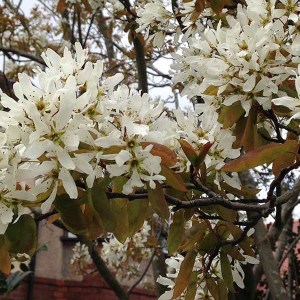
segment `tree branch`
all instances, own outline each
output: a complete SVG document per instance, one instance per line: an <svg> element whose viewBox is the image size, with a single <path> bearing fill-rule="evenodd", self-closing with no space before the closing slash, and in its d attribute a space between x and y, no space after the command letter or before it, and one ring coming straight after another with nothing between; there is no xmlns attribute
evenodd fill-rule
<svg viewBox="0 0 300 300"><path fill-rule="evenodd" d="M108 268L107 267L105 263L99 255L93 243L84 237L80 236L78 236L79 241L87 246L88 248L89 253L98 271L111 288L117 296L119 300L129 300L129 296L128 294L115 278Z"/></svg>
<svg viewBox="0 0 300 300"><path fill-rule="evenodd" d="M11 53L20 56L25 57L40 64L44 66L46 66L46 63L40 58L33 55L29 53L27 53L17 49L11 48L0 46L0 51L1 51L5 53Z"/></svg>

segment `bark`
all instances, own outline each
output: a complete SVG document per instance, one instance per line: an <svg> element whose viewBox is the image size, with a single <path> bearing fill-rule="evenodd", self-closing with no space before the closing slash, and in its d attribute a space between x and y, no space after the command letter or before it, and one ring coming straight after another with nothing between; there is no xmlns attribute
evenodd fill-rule
<svg viewBox="0 0 300 300"><path fill-rule="evenodd" d="M105 263L99 255L92 242L88 240L83 237L78 237L80 241L80 242L84 244L88 247L89 253L98 271L110 287L114 292L118 298L120 300L129 300L129 296L125 289L123 288L110 271L107 267Z"/></svg>
<svg viewBox="0 0 300 300"><path fill-rule="evenodd" d="M268 236L268 231L262 219L261 218L255 226L255 230L254 237L255 243L259 256L260 262L267 280L269 289L273 300L277 300L288 299L288 295L283 285L278 269L276 260L273 254L272 247L271 243ZM256 187L256 183L251 175L249 171L247 172L243 172L240 177L242 184L248 186L252 187ZM284 200L289 201L291 197L289 193ZM249 212L248 215L249 218L253 217L253 212ZM282 197L287 194L284 194Z"/></svg>

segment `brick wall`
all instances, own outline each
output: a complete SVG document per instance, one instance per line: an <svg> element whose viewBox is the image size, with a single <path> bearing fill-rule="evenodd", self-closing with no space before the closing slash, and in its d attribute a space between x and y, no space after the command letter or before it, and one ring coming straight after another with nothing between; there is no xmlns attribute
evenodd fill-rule
<svg viewBox="0 0 300 300"><path fill-rule="evenodd" d="M94 276L85 278L83 281L61 280L52 279L37 277L34 284L33 299L36 300L117 300L117 298L109 287L103 280ZM26 300L27 290L27 282L24 282L18 289L6 297L0 297L3 300ZM153 293L146 290L136 288L132 293L130 299L133 300L152 300L156 299Z"/></svg>

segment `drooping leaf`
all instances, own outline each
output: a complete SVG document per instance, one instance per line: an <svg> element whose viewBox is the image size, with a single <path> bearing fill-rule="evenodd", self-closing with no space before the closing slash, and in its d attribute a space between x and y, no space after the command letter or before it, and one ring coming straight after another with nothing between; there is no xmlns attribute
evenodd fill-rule
<svg viewBox="0 0 300 300"><path fill-rule="evenodd" d="M138 199L129 202L127 207L128 211L129 227L129 235L132 236L141 228L145 220L149 214L149 200L147 199Z"/></svg>
<svg viewBox="0 0 300 300"><path fill-rule="evenodd" d="M22 215L16 223L10 223L5 233L5 247L9 253L16 254L21 253L25 253L31 256L35 253L37 245L37 235L36 224L33 218L29 215Z"/></svg>
<svg viewBox="0 0 300 300"><path fill-rule="evenodd" d="M207 253L209 253L216 245L218 241L216 236L214 232L210 231L204 238L201 243L199 249L201 251L206 254Z"/></svg>
<svg viewBox="0 0 300 300"><path fill-rule="evenodd" d="M186 292L185 299L186 300L194 300L195 298L198 286L197 285L197 272L193 271L195 272L192 272L189 284Z"/></svg>
<svg viewBox="0 0 300 300"><path fill-rule="evenodd" d="M188 286L188 285L190 281L195 260L197 253L193 250L192 250L188 252L187 253L184 259L181 264L177 279L176 280L172 299L175 299L181 295Z"/></svg>
<svg viewBox="0 0 300 300"><path fill-rule="evenodd" d="M60 214L61 218L61 219L65 227L71 232L77 235L78 234L83 234L86 232L86 228L85 219L82 211L80 206L81 202L77 199L70 199L68 195L67 194L63 194L55 198L54 204L56 209Z"/></svg>
<svg viewBox="0 0 300 300"><path fill-rule="evenodd" d="M223 248L227 254L231 256L233 259L241 261L245 261L245 258L241 253L238 247L236 246L229 245L225 245L224 247L223 245Z"/></svg>
<svg viewBox="0 0 300 300"><path fill-rule="evenodd" d="M129 224L127 207L128 203L128 199L122 199L118 198L116 199L110 199L111 203L112 213L114 214L115 224L114 230L112 231L116 238L123 244L129 235Z"/></svg>
<svg viewBox="0 0 300 300"><path fill-rule="evenodd" d="M214 282L216 281L211 277L207 277L206 280L206 284L212 296L215 300L219 300L219 293L218 285ZM224 300L222 299L220 299L220 300Z"/></svg>
<svg viewBox="0 0 300 300"><path fill-rule="evenodd" d="M115 216L112 211L111 202L111 200L107 197L106 193L106 189L112 180L109 180L105 178L104 179L100 179L96 181L91 191L91 196L89 200L89 203L92 209L96 212L101 223L104 229L109 232L113 232L115 227Z"/></svg>
<svg viewBox="0 0 300 300"><path fill-rule="evenodd" d="M218 278L217 281L218 289L219 299L224 300L228 300L228 291L227 289L224 281Z"/></svg>
<svg viewBox="0 0 300 300"><path fill-rule="evenodd" d="M164 219L168 219L170 214L169 207L166 201L163 189L159 183L156 183L156 187L157 188L153 189L148 186L148 197L150 202L153 209L158 215Z"/></svg>
<svg viewBox="0 0 300 300"><path fill-rule="evenodd" d="M96 212L91 208L89 204L87 204L85 205L84 214L85 222L87 230L87 232L86 234L88 239L93 240L95 239L105 232L104 228L103 228L100 220L96 214Z"/></svg>
<svg viewBox="0 0 300 300"><path fill-rule="evenodd" d="M180 175L174 172L173 170L162 164L161 166L162 170L161 171L161 175L165 176L167 184L168 184L173 188L182 192L187 192L184 181L183 180Z"/></svg>
<svg viewBox="0 0 300 300"><path fill-rule="evenodd" d="M221 270L223 279L229 291L234 292L233 276L229 260L226 253L221 249L220 254Z"/></svg>
<svg viewBox="0 0 300 300"><path fill-rule="evenodd" d="M173 222L171 223L167 241L167 247L169 255L172 255L179 247L183 239L184 233L184 227L185 223L184 210L182 209L177 211L176 211L173 216Z"/></svg>
<svg viewBox="0 0 300 300"><path fill-rule="evenodd" d="M261 147L249 152L244 155L225 164L222 168L223 171L232 172L238 172L248 170L255 167L259 166L263 164L268 164L274 161L276 158L285 153L296 153L297 149L296 141L288 140L283 144L278 144L272 143Z"/></svg>

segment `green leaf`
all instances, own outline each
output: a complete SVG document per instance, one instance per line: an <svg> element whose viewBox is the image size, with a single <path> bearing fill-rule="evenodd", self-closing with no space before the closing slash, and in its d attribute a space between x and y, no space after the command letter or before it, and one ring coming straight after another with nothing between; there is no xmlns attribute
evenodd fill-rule
<svg viewBox="0 0 300 300"><path fill-rule="evenodd" d="M180 191L185 192L187 192L184 181L183 180L180 175L174 172L173 170L162 164L161 166L162 170L161 171L161 175L165 176L167 184L168 184L173 188Z"/></svg>
<svg viewBox="0 0 300 300"><path fill-rule="evenodd" d="M232 272L229 260L226 253L221 249L220 254L221 270L223 279L227 287L230 291L234 293L234 288Z"/></svg>
<svg viewBox="0 0 300 300"><path fill-rule="evenodd" d="M114 215L114 219L116 220L114 230L112 231L116 238L123 244L129 235L129 224L127 207L129 200L127 199L112 199L110 200L111 202L112 212Z"/></svg>
<svg viewBox="0 0 300 300"><path fill-rule="evenodd" d="M204 252L206 254L212 251L212 250L216 245L218 241L214 232L210 231L204 238L201 243L199 249L199 250Z"/></svg>
<svg viewBox="0 0 300 300"><path fill-rule="evenodd" d="M132 236L143 226L145 220L149 214L149 200L147 199L138 199L129 202L127 207L128 211L129 229L129 235Z"/></svg>
<svg viewBox="0 0 300 300"><path fill-rule="evenodd" d="M191 277L188 288L187 289L185 297L185 300L194 300L195 298L198 286L197 285L197 272L193 271L195 272L192 272Z"/></svg>
<svg viewBox="0 0 300 300"><path fill-rule="evenodd" d="M184 259L181 264L177 279L176 280L172 299L179 297L184 291L187 287L190 281L196 256L198 254L193 250L187 253Z"/></svg>
<svg viewBox="0 0 300 300"><path fill-rule="evenodd" d="M112 231L118 240L122 243L124 243L126 239L129 235L129 224L127 206L129 202L129 199L119 198L109 200L111 203L111 210L114 217L113 218L115 221L115 225L113 231ZM119 177L114 178L113 185L113 192L120 193L122 192L124 184L129 180L127 178L123 176L119 176Z"/></svg>
<svg viewBox="0 0 300 300"><path fill-rule="evenodd" d="M214 208L216 213L225 220L228 221L234 222L236 220L237 216L237 212L233 210L226 208L220 205L215 205Z"/></svg>
<svg viewBox="0 0 300 300"><path fill-rule="evenodd" d="M217 280L218 288L219 299L224 300L228 300L228 291L224 282L224 281L218 278Z"/></svg>
<svg viewBox="0 0 300 300"><path fill-rule="evenodd" d="M77 235L81 235L86 233L86 225L84 216L80 206L81 202L77 199L70 199L68 195L67 194L63 194L55 198L54 204L56 209L60 214L61 219L65 227L71 232Z"/></svg>
<svg viewBox="0 0 300 300"><path fill-rule="evenodd" d="M25 253L31 256L35 253L37 245L37 235L36 224L33 218L29 215L22 215L17 222L9 225L5 233L5 247L9 253L16 254L21 253Z"/></svg>
<svg viewBox="0 0 300 300"><path fill-rule="evenodd" d="M101 221L96 213L93 208L91 208L90 204L86 204L85 206L84 213L85 222L87 230L87 231L86 235L89 240L93 240L97 238L102 234L105 232L105 231L102 225Z"/></svg>
<svg viewBox="0 0 300 300"><path fill-rule="evenodd" d="M173 216L173 222L171 223L167 241L167 247L169 255L172 255L179 247L183 239L184 235L184 229L185 223L184 210L182 209L177 211L176 211Z"/></svg>
<svg viewBox="0 0 300 300"><path fill-rule="evenodd" d="M206 284L212 296L215 300L219 300L219 293L218 286L215 282L215 281L212 277L208 277L207 279L206 277ZM223 300L222 298L221 300Z"/></svg>
<svg viewBox="0 0 300 300"><path fill-rule="evenodd" d="M115 221L115 216L113 213L111 203L112 200L108 199L107 195L106 194L106 189L112 180L113 179L109 179L105 178L104 179L100 179L96 181L93 187L90 191L89 198L89 203L91 207L96 212L99 219L104 229L109 232L113 232L115 227L116 219Z"/></svg>
<svg viewBox="0 0 300 300"><path fill-rule="evenodd" d="M273 162L276 158L285 153L295 153L296 155L297 146L295 142L296 141L288 140L283 144L278 144L272 143L261 147L249 152L246 154L238 158L227 163L223 166L221 170L227 172L238 172L248 170L255 167Z"/></svg>
<svg viewBox="0 0 300 300"><path fill-rule="evenodd" d="M169 207L165 199L165 197L163 189L159 183L156 183L156 187L157 188L153 189L148 186L148 197L150 202L153 209L158 215L164 219L168 219L170 214Z"/></svg>

